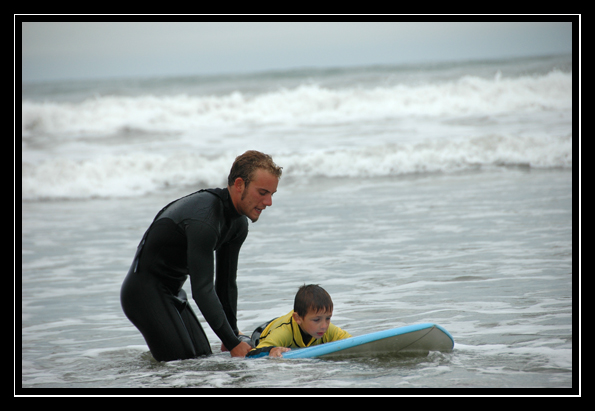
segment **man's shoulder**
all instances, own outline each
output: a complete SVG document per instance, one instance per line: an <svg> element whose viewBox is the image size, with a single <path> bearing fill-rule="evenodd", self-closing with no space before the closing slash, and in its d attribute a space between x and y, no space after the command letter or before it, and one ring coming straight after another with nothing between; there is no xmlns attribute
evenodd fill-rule
<svg viewBox="0 0 595 411"><path fill-rule="evenodd" d="M180 222L186 220L201 220L206 221L216 219L223 215L223 202L218 196L206 190L201 190L180 198L172 202L165 207L160 214L159 217L172 219L176 222Z"/></svg>

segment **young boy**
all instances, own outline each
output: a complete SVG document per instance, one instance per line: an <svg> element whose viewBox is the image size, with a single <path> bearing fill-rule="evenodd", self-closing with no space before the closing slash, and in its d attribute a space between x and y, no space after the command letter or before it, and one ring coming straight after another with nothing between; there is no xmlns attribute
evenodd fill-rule
<svg viewBox="0 0 595 411"><path fill-rule="evenodd" d="M282 357L282 353L288 351L292 348L302 348L321 344L351 337L351 335L329 322L333 312L333 303L330 296L324 289L317 285L303 285L297 292L294 303L294 309L284 316L275 319L257 329L252 336L252 341L256 347L248 353L246 357L259 357L267 355L274 357ZM258 332L262 330L259 337Z"/></svg>

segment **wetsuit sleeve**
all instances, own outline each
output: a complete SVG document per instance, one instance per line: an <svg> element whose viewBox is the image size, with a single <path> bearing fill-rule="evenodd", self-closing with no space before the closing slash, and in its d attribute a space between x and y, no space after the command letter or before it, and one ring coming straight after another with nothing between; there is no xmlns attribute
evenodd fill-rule
<svg viewBox="0 0 595 411"><path fill-rule="evenodd" d="M246 356L246 357L250 357L257 358L264 357L269 355L271 350L276 347L270 346L267 347L259 348L251 350Z"/></svg>
<svg viewBox="0 0 595 411"><path fill-rule="evenodd" d="M239 232L233 240L223 245L216 253L216 280L215 285L217 294L221 303L229 324L236 335L239 331L237 325L237 302L238 298L237 275L238 262L240 249L247 236L247 224L246 229Z"/></svg>
<svg viewBox="0 0 595 411"><path fill-rule="evenodd" d="M258 357L268 356L271 350L276 347L289 347L291 344L291 337L288 338L289 334L283 329L277 329L268 334L265 339L261 340L257 347L249 352L246 356L251 357L260 358Z"/></svg>
<svg viewBox="0 0 595 411"><path fill-rule="evenodd" d="M265 337L261 337L261 340L256 348L273 347L292 347L293 343L293 335L292 330L290 326L282 326L274 329L269 332Z"/></svg>
<svg viewBox="0 0 595 411"><path fill-rule="evenodd" d="M210 226L199 221L191 220L186 223L188 267L191 280L192 295L205 319L229 351L241 343L228 321L223 306L218 297L214 285L214 249L218 239L216 231Z"/></svg>
<svg viewBox="0 0 595 411"><path fill-rule="evenodd" d="M291 327L287 325L276 328L272 330L265 336L261 339L257 347L248 353L247 357L260 358L258 357L268 356L271 350L276 347L290 347L294 346L293 341L293 335Z"/></svg>

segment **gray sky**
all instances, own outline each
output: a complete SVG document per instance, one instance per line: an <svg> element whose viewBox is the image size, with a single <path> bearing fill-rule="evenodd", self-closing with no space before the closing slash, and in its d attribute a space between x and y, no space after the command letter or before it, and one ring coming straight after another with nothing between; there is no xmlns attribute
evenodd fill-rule
<svg viewBox="0 0 595 411"><path fill-rule="evenodd" d="M385 22L264 22L58 22L22 22L22 81L140 76L159 76L226 73L271 70L304 67L328 67L346 65L393 64L466 59L476 59L538 55L572 52L572 23L568 22Z"/></svg>

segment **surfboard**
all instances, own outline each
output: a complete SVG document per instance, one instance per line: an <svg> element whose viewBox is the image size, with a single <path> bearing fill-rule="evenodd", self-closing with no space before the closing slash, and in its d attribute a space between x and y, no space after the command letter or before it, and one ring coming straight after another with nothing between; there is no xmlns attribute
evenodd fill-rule
<svg viewBox="0 0 595 411"><path fill-rule="evenodd" d="M282 354L283 358L293 359L322 357L327 358L352 356L354 357L402 354L427 355L430 351L451 352L454 347L454 340L450 333L440 326L433 323L422 323L375 332L310 347L294 349Z"/></svg>

